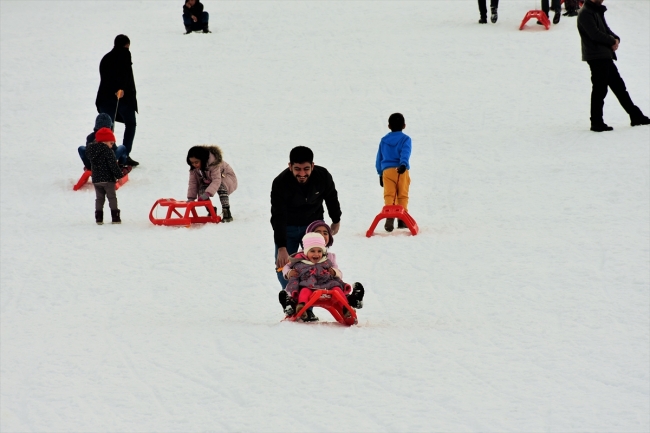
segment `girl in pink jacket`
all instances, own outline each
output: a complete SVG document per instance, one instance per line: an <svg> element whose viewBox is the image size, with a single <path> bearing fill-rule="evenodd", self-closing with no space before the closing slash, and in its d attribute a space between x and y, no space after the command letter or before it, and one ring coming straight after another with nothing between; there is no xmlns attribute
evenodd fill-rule
<svg viewBox="0 0 650 433"><path fill-rule="evenodd" d="M221 149L217 146L203 146L195 146L189 149L186 161L190 167L188 190L187 197L189 201L194 201L197 197L201 200L208 200L216 194L218 194L222 208L222 219L225 223L233 221L229 203L229 195L237 189L237 178L231 166L223 160Z"/></svg>

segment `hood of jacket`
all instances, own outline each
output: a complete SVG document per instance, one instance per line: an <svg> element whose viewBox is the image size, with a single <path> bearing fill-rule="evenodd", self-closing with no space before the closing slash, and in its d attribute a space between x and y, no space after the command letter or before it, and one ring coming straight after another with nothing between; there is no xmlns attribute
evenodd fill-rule
<svg viewBox="0 0 650 433"><path fill-rule="evenodd" d="M385 135L382 139L382 143L392 147L395 147L402 143L406 138L407 136L401 131L394 131L396 132L391 132Z"/></svg>
<svg viewBox="0 0 650 433"><path fill-rule="evenodd" d="M211 156L208 160L208 167L219 165L223 160L222 153L221 149L217 146L205 146L210 152Z"/></svg>

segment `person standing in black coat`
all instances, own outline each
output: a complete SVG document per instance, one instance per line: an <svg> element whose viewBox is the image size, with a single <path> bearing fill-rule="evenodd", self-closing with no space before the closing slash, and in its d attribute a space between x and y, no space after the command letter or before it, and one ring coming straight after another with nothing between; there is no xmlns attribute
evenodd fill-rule
<svg viewBox="0 0 650 433"><path fill-rule="evenodd" d="M603 122L603 111L604 99L610 87L621 105L630 116L631 126L644 125L650 124L650 120L632 101L630 96L614 62L617 58L615 52L619 48L620 38L608 26L605 20L604 14L607 9L603 4L603 0L586 0L583 6L578 13L577 24L581 40L582 60L587 62L591 70L592 91L591 96L591 130L597 132L610 131L614 129Z"/></svg>
<svg viewBox="0 0 650 433"><path fill-rule="evenodd" d="M125 124L123 143L127 152L126 164L130 166L140 165L130 157L136 128L136 113L138 109L136 94L136 88L133 74L131 54L129 50L130 44L129 38L125 35L120 34L115 38L113 49L103 57L100 63L100 85L97 93L96 104L98 112L110 115L112 120Z"/></svg>
<svg viewBox="0 0 650 433"><path fill-rule="evenodd" d="M201 31L204 33L211 33L208 26L209 18L208 12L204 11L204 7L200 0L185 0L183 8L183 18L186 34L192 33L194 31Z"/></svg>
<svg viewBox="0 0 650 433"><path fill-rule="evenodd" d="M332 177L326 168L313 165L313 152L308 148L301 145L292 149L290 153L290 161L287 168L274 179L271 192L271 223L274 233L276 268L282 269L289 261L289 256L297 252L302 238L305 234L307 227L316 220L324 220L324 214L323 201L327 205L328 213L332 221L331 228L332 237L338 232L340 225L341 211L336 188ZM276 272L283 290L287 283L281 272ZM318 320L310 310L308 316L310 321Z"/></svg>

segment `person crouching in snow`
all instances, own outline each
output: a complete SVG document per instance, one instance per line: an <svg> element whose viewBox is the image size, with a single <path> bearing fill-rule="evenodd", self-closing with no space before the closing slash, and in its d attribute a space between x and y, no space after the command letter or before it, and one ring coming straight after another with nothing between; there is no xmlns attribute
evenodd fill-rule
<svg viewBox="0 0 650 433"><path fill-rule="evenodd" d="M411 138L401 131L406 128L404 116L399 113L394 113L389 117L388 126L391 132L384 136L379 145L376 160L376 169L379 175L379 183L384 189L384 195L385 205L399 204L408 212L410 176L409 171L409 161L412 147ZM392 232L394 228L394 218L387 218L384 227L386 231ZM398 220L398 229L408 228L403 221Z"/></svg>
<svg viewBox="0 0 650 433"><path fill-rule="evenodd" d="M335 254L331 250L334 241L330 226L324 220L318 220L311 223L306 229L306 233L318 233L323 237L327 251L327 257L330 262L332 267L338 272L338 276L342 279L342 274L337 263ZM344 293L350 306L356 309L363 308L363 299L365 292L363 285L359 282L355 282L352 289L347 283L343 288ZM306 258L304 251L299 251L291 256L294 262L290 261L282 270L282 274L286 280L299 275L298 271L293 269L295 262ZM296 300L290 296L287 291L283 290L279 294L279 301L283 309L288 316L295 314Z"/></svg>
<svg viewBox="0 0 650 433"><path fill-rule="evenodd" d="M229 195L233 193L237 187L237 178L232 168L227 162L223 161L221 149L217 146L195 146L189 149L186 161L190 168L188 191L187 195L188 201L194 201L197 197L201 200L208 200L216 194L218 194L222 208L222 217L224 222L229 222L233 221L229 201Z"/></svg>
<svg viewBox="0 0 650 433"><path fill-rule="evenodd" d="M115 137L112 131L108 128L104 127L95 132L95 140L87 145L85 154L91 163L92 177L92 181L96 192L95 211L95 220L98 225L103 224L103 209L106 197L108 198L109 205L111 212L112 224L121 224L120 213L117 201L115 184L117 180L121 179L124 175L117 162L115 153L111 150L115 143Z"/></svg>
<svg viewBox="0 0 650 433"><path fill-rule="evenodd" d="M286 288L292 299L297 299L296 314L300 314L304 306L308 301L314 290L324 289L338 291L344 296L343 287L347 286L340 278L341 274L339 270L333 267L327 255L327 248L323 237L317 233L308 233L301 239L304 247L303 258L294 257L293 271L296 271L297 275L290 278ZM343 306L342 310L344 317L350 317L351 315L348 309ZM306 310L305 312L301 318L307 318Z"/></svg>

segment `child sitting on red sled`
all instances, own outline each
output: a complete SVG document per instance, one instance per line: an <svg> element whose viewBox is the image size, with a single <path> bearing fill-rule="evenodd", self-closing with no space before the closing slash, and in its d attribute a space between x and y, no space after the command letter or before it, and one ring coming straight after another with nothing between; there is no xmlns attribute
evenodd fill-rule
<svg viewBox="0 0 650 433"><path fill-rule="evenodd" d="M327 257L333 267L339 272L338 277L342 279L342 274L337 264L335 253L331 252L331 247L334 241L330 226L323 220L316 220L307 226L306 233L318 233L323 237L327 251ZM343 287L348 302L350 306L356 309L361 309L363 306L363 300L365 292L363 285L359 282L355 282L350 294L349 284ZM294 315L296 306L296 299L292 298L287 291L283 290L279 292L279 301L286 315ZM298 272L293 270L293 266L295 262L305 258L304 251L300 251L292 255L293 264L291 260L282 270L283 277L287 280L298 275Z"/></svg>
<svg viewBox="0 0 650 433"><path fill-rule="evenodd" d="M293 266L293 271L296 271L297 275L291 277L285 289L292 299L297 299L296 314L300 314L301 310L308 301L314 290L324 289L338 291L344 296L343 288L347 286L348 292L350 291L350 287L339 278L341 274L339 270L333 267L327 256L327 249L323 236L317 233L307 233L302 240L304 251L295 255L291 259ZM350 313L347 308L342 307L343 317L350 317Z"/></svg>

